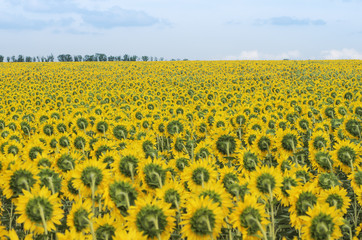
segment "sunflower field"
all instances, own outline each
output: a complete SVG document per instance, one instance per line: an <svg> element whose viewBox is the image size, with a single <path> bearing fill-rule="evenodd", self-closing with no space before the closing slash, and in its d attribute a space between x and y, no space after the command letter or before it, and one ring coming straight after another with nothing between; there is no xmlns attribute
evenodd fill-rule
<svg viewBox="0 0 362 240"><path fill-rule="evenodd" d="M322 240L343 239L362 239L362 61L205 61L137 62L21 63L0 63L0 239L46 239L141 240L146 239L171 240L308 239Z"/></svg>

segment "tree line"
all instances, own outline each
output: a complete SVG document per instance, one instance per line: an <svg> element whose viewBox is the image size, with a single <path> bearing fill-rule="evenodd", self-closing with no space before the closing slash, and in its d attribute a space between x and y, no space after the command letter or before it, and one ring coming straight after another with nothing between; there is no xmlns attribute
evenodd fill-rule
<svg viewBox="0 0 362 240"><path fill-rule="evenodd" d="M60 54L55 58L52 54L48 56L38 56L34 57L21 55L15 56L7 56L6 58L2 55L0 55L0 62L56 62L54 61L63 62L71 62L94 61L149 61L166 61L163 57L141 56L125 54L122 56L111 56L113 55L108 56L102 53L98 53L91 55L87 55L81 56L83 55ZM171 59L171 61L178 61L182 59ZM182 60L187 60L186 58Z"/></svg>

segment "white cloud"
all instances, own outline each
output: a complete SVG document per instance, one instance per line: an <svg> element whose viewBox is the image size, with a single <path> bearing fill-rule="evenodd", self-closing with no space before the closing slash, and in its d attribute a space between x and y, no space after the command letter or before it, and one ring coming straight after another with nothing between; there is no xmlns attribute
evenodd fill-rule
<svg viewBox="0 0 362 240"><path fill-rule="evenodd" d="M325 59L331 60L334 59L362 59L362 52L358 52L358 51L354 49L350 49L344 48L342 50L338 50L332 49L333 50L322 51L322 57Z"/></svg>
<svg viewBox="0 0 362 240"><path fill-rule="evenodd" d="M234 56L229 56L225 57L225 60L273 60L292 59L296 59L300 57L300 52L297 50L279 53L280 54L274 54L264 53L257 50L253 50L249 51L242 51L240 55Z"/></svg>

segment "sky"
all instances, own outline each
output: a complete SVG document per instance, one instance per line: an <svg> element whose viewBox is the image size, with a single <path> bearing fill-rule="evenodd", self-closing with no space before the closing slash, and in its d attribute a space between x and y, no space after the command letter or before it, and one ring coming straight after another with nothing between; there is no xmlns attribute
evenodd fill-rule
<svg viewBox="0 0 362 240"><path fill-rule="evenodd" d="M266 60L293 59L297 60L310 59L362 59L362 0L126 0L0 0L0 55L9 56L21 54L27 56L43 56L64 54L81 55L100 53L118 56L126 54L141 56L163 57L167 59L216 60Z"/></svg>

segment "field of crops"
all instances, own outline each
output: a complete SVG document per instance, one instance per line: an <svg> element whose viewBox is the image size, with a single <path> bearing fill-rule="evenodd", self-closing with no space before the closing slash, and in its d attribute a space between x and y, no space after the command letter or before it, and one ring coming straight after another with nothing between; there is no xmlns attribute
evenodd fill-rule
<svg viewBox="0 0 362 240"><path fill-rule="evenodd" d="M0 155L1 239L94 239L101 240L122 239L191 240L222 239L226 240L249 239L361 239L362 217L362 79L362 61L186 61L172 62L0 63Z"/></svg>

